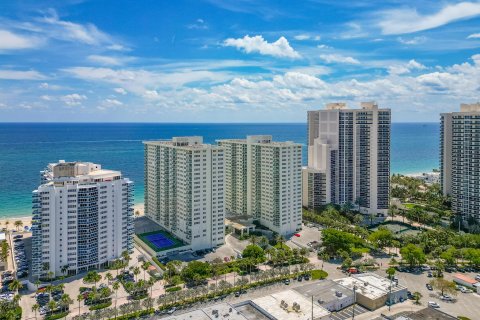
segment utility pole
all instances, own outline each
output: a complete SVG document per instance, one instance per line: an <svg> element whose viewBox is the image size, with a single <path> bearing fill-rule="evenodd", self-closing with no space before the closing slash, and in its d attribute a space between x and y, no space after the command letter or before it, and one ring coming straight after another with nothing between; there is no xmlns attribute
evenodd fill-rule
<svg viewBox="0 0 480 320"><path fill-rule="evenodd" d="M356 285L353 286L354 302L352 312L352 320L354 319L355 315L356 298L356 287L357 289Z"/></svg>
<svg viewBox="0 0 480 320"><path fill-rule="evenodd" d="M313 296L312 294L311 301L311 314L312 320L314 320L314 313L313 306L314 308L313 301Z"/></svg>

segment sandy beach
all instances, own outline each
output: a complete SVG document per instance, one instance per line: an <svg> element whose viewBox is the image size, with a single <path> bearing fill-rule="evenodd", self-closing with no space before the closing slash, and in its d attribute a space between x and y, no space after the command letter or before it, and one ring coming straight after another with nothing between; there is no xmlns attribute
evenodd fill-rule
<svg viewBox="0 0 480 320"><path fill-rule="evenodd" d="M24 215L26 216L4 218L0 219L0 229L6 228L6 227L10 230L15 230L17 229L14 224L17 221L21 221L22 223L21 229L19 226L19 230L24 228L26 226L31 227L31 216ZM144 214L144 204L142 203L134 205L134 211L136 216L143 216Z"/></svg>

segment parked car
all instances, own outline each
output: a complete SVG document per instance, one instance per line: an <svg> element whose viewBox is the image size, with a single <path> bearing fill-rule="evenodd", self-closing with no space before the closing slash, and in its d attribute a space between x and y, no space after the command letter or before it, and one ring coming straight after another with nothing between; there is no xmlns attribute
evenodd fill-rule
<svg viewBox="0 0 480 320"><path fill-rule="evenodd" d="M470 293L474 292L472 290L465 287L461 287L460 290L462 293Z"/></svg>
<svg viewBox="0 0 480 320"><path fill-rule="evenodd" d="M286 279L283 281L285 285L289 285L290 284L290 280L288 279Z"/></svg>
<svg viewBox="0 0 480 320"><path fill-rule="evenodd" d="M453 301L453 298L451 296L447 295L444 295L440 297L441 300L448 301Z"/></svg>
<svg viewBox="0 0 480 320"><path fill-rule="evenodd" d="M428 303L428 307L435 308L440 308L439 304L433 301L429 301Z"/></svg>
<svg viewBox="0 0 480 320"><path fill-rule="evenodd" d="M433 287L429 284L427 282L426 287L429 291L432 291L433 289Z"/></svg>

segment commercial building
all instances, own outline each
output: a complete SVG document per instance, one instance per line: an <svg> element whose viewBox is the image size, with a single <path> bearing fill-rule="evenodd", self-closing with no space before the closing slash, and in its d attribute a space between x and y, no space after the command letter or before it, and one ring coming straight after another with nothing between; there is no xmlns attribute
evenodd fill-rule
<svg viewBox="0 0 480 320"><path fill-rule="evenodd" d="M208 306L204 307L204 308L168 317L162 319L169 320L214 320L218 319L235 320L247 320L247 318L232 305L228 303L221 303L216 305Z"/></svg>
<svg viewBox="0 0 480 320"><path fill-rule="evenodd" d="M150 141L145 141L145 215L158 224L164 229L187 244L193 250L201 250L215 247L224 243L224 219L225 169L224 148L205 144L202 137L175 137L170 140Z"/></svg>
<svg viewBox="0 0 480 320"><path fill-rule="evenodd" d="M301 173L302 151L301 145L291 142L272 142L272 136L266 135L259 136L249 136L245 139L236 139L218 140L218 145L225 149L225 208L228 215L250 217L271 230L283 235L289 235L301 229L302 206Z"/></svg>
<svg viewBox="0 0 480 320"><path fill-rule="evenodd" d="M314 169L324 174L324 182L319 183L320 187L326 188L319 193L325 195L323 200L316 203L356 204L362 213L387 214L389 205L390 173L390 145L391 113L390 109L379 108L377 104L372 102L361 102L361 109L350 109L343 103L335 103L327 104L326 110L308 111L308 167L306 171ZM304 200L304 204L316 202L313 200ZM311 177L310 174L305 173L304 177ZM314 191L307 195L316 195ZM309 185L304 183L304 190Z"/></svg>
<svg viewBox="0 0 480 320"><path fill-rule="evenodd" d="M88 162L66 162L61 160L57 163L49 164L45 171L41 172L41 185L33 192L32 199L33 208L32 227L32 275L37 276L44 275L48 272L52 272L56 275L72 274L98 268L106 265L111 261L120 257L124 251L132 251L134 227L133 216L133 182L126 178L122 177L121 172L102 169L100 165Z"/></svg>
<svg viewBox="0 0 480 320"><path fill-rule="evenodd" d="M338 284L351 290L355 290L356 303L357 303L370 310L375 310L383 306L388 302L393 304L407 300L407 288L398 284L397 283L373 273L363 273L361 274L356 274L349 277L333 280Z"/></svg>
<svg viewBox="0 0 480 320"><path fill-rule="evenodd" d="M262 312L270 315L273 319L290 320L312 320L312 316L314 320L323 320L330 319L330 312L322 306L312 302L311 297L308 298L294 290L283 291L251 300L250 304Z"/></svg>
<svg viewBox="0 0 480 320"><path fill-rule="evenodd" d="M322 280L322 281L298 287L293 289L307 298L313 297L313 302L331 312L339 311L350 306L355 302L353 290L343 286L332 280Z"/></svg>
<svg viewBox="0 0 480 320"><path fill-rule="evenodd" d="M476 280L463 274L458 273L453 276L453 281L458 284L464 286L474 289L476 289L478 284L479 285L480 285L479 281Z"/></svg>
<svg viewBox="0 0 480 320"><path fill-rule="evenodd" d="M445 113L441 114L440 157L440 181L443 194L451 196L452 212L460 217L464 224L472 220L480 223L480 103L475 104L461 104L459 112Z"/></svg>

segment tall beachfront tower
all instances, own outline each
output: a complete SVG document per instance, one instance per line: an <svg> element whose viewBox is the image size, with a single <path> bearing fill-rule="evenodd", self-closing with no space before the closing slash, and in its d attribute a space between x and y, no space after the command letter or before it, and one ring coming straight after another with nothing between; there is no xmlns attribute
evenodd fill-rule
<svg viewBox="0 0 480 320"><path fill-rule="evenodd" d="M45 171L41 171L41 185L33 192L32 253L32 274L38 277L51 271L56 275L73 274L104 266L111 261L120 257L124 251L133 251L134 222L133 217L133 182L126 178L122 177L121 172L102 169L100 165L88 162L66 162L61 160L57 163L49 164Z"/></svg>
<svg viewBox="0 0 480 320"><path fill-rule="evenodd" d="M218 140L218 145L225 148L226 185L226 211L232 215L251 217L267 228L282 235L290 235L301 228L302 217L301 178L302 148L300 144L289 142L274 142L271 135L262 135L258 136L249 136L245 139L234 139Z"/></svg>
<svg viewBox="0 0 480 320"><path fill-rule="evenodd" d="M174 137L170 140L152 141L145 141L145 211L147 216L163 228L191 246L192 250L199 250L212 248L223 244L225 235L224 218L225 169L223 148L203 143L202 137Z"/></svg>
<svg viewBox="0 0 480 320"><path fill-rule="evenodd" d="M360 109L350 109L343 103L335 103L327 104L326 110L308 111L308 170L303 176L312 180L313 172L317 175L316 184L321 186L326 192L315 192L309 189L315 184L310 182L304 182L304 193L316 195L322 197L315 201L304 199L304 205L310 203L328 203L357 205L363 214L387 214L389 206L390 166L390 147L391 113L390 109L380 109L376 103L370 102L363 102Z"/></svg>
<svg viewBox="0 0 480 320"><path fill-rule="evenodd" d="M475 104L461 104L460 112L445 113L441 114L440 169L441 171L440 178L443 195L451 195L452 209L453 213L459 216L465 224L470 218L480 223L480 107L480 103Z"/></svg>

